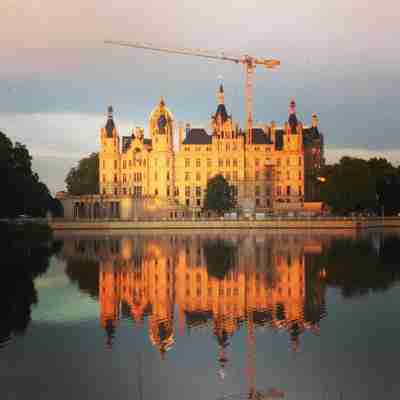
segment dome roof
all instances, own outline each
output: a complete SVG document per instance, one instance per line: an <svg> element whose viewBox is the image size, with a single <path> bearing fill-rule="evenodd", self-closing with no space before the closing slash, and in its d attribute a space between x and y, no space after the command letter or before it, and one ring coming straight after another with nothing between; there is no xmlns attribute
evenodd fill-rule
<svg viewBox="0 0 400 400"><path fill-rule="evenodd" d="M171 112L166 106L163 97L161 97L159 104L154 108L150 114L149 119L152 120L154 119L158 121L161 116L165 116L166 121L170 121L174 120L173 114Z"/></svg>

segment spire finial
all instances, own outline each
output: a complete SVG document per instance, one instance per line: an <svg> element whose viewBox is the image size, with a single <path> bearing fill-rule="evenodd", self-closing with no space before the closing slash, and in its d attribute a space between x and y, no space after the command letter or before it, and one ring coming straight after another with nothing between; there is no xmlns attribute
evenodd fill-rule
<svg viewBox="0 0 400 400"><path fill-rule="evenodd" d="M161 96L160 99L160 104L159 102L160 106L165 106L165 101L163 96Z"/></svg>
<svg viewBox="0 0 400 400"><path fill-rule="evenodd" d="M217 91L217 96L218 104L224 104L224 90L223 85L224 84L220 83L218 93Z"/></svg>
<svg viewBox="0 0 400 400"><path fill-rule="evenodd" d="M296 103L294 99L293 98L290 102L289 107L289 115L297 113L296 112Z"/></svg>
<svg viewBox="0 0 400 400"><path fill-rule="evenodd" d="M318 117L316 113L313 113L312 116L312 126L313 128L317 128L318 124Z"/></svg>
<svg viewBox="0 0 400 400"><path fill-rule="evenodd" d="M288 122L292 133L296 133L296 128L298 124L298 122L296 114L296 103L294 99L293 98L290 102L289 107L289 113Z"/></svg>
<svg viewBox="0 0 400 400"><path fill-rule="evenodd" d="M107 111L108 120L109 119L113 119L113 108L110 104L110 106L108 106Z"/></svg>

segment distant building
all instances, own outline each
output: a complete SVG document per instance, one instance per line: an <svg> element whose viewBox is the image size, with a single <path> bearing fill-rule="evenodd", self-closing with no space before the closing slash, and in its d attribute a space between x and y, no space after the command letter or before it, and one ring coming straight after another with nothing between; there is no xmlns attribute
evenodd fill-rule
<svg viewBox="0 0 400 400"><path fill-rule="evenodd" d="M112 216L126 219L142 216L137 211L146 209L149 215L172 217L187 213L198 213L202 210L208 180L219 173L235 188L238 208L251 212L264 212L302 210L306 201L317 200L316 177L323 163L323 137L317 127L318 117L313 113L311 127L306 127L297 119L295 100L290 101L288 121L280 128L273 122L253 128L251 136L241 130L226 109L222 84L217 92L218 105L215 113L211 117L211 135L203 129L192 128L190 124L180 125L178 145L174 149L173 136L175 127L173 115L162 98L150 115L148 131L150 137L146 139L143 128L136 128L131 135L120 138L114 119L112 106L108 108L107 122L101 130L99 160L100 197L81 202L77 199L71 199L70 212L73 216L90 217ZM97 212L93 211L97 202Z"/></svg>

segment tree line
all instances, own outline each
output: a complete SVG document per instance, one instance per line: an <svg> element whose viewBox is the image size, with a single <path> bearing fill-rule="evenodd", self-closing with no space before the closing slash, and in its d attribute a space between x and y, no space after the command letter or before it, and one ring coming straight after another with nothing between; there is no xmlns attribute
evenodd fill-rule
<svg viewBox="0 0 400 400"><path fill-rule="evenodd" d="M0 132L0 180L2 183L2 193L0 197L0 218L11 218L22 214L26 214L35 217L44 217L48 209L58 216L61 213L59 201L52 197L46 185L40 181L38 174L32 170L32 158L27 148L24 144L17 142L14 144L4 133Z"/></svg>
<svg viewBox="0 0 400 400"><path fill-rule="evenodd" d="M359 158L347 157L343 157L339 162L331 165L325 165L314 179L318 179L318 184L320 188L320 199L330 207L332 212L345 215L353 213L365 213L373 215L397 215L400 211L400 168L392 165L389 161L384 158L373 158L366 160Z"/></svg>

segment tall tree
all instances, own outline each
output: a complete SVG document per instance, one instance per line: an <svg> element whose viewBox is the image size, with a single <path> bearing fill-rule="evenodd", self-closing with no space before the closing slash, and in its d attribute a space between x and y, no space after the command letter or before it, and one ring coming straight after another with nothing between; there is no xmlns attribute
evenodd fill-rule
<svg viewBox="0 0 400 400"><path fill-rule="evenodd" d="M400 177L399 170L384 158L372 158L369 160L365 160L357 158L343 157L338 164L325 166L321 173L325 179L321 186L321 199L331 207L335 212L347 213L355 211L362 211L366 210L380 213L384 211L386 215L396 215L400 210L400 205L397 200L400 196Z"/></svg>
<svg viewBox="0 0 400 400"><path fill-rule="evenodd" d="M65 180L67 187L68 193L74 195L95 194L99 194L99 160L98 153L92 153L87 157L83 158L79 161L78 166L70 169Z"/></svg>
<svg viewBox="0 0 400 400"><path fill-rule="evenodd" d="M321 185L321 199L325 202L336 212L347 213L355 211L359 211L369 209L374 209L376 206L376 189L374 180L367 162L362 159L347 157L343 157L338 164L331 166L327 166L322 172L326 182Z"/></svg>
<svg viewBox="0 0 400 400"><path fill-rule="evenodd" d="M32 158L26 146L17 142L14 146L11 141L5 134L0 132L0 177L2 184L2 194L0 197L0 217L14 217L19 214L29 214L33 216L44 216L49 207L51 200L51 196L46 185L41 182L37 174L32 171Z"/></svg>
<svg viewBox="0 0 400 400"><path fill-rule="evenodd" d="M215 211L220 215L227 211L228 211L235 207L236 203L233 186L230 186L222 175L219 174L209 180L207 184L206 194L204 203L204 207L206 210Z"/></svg>

